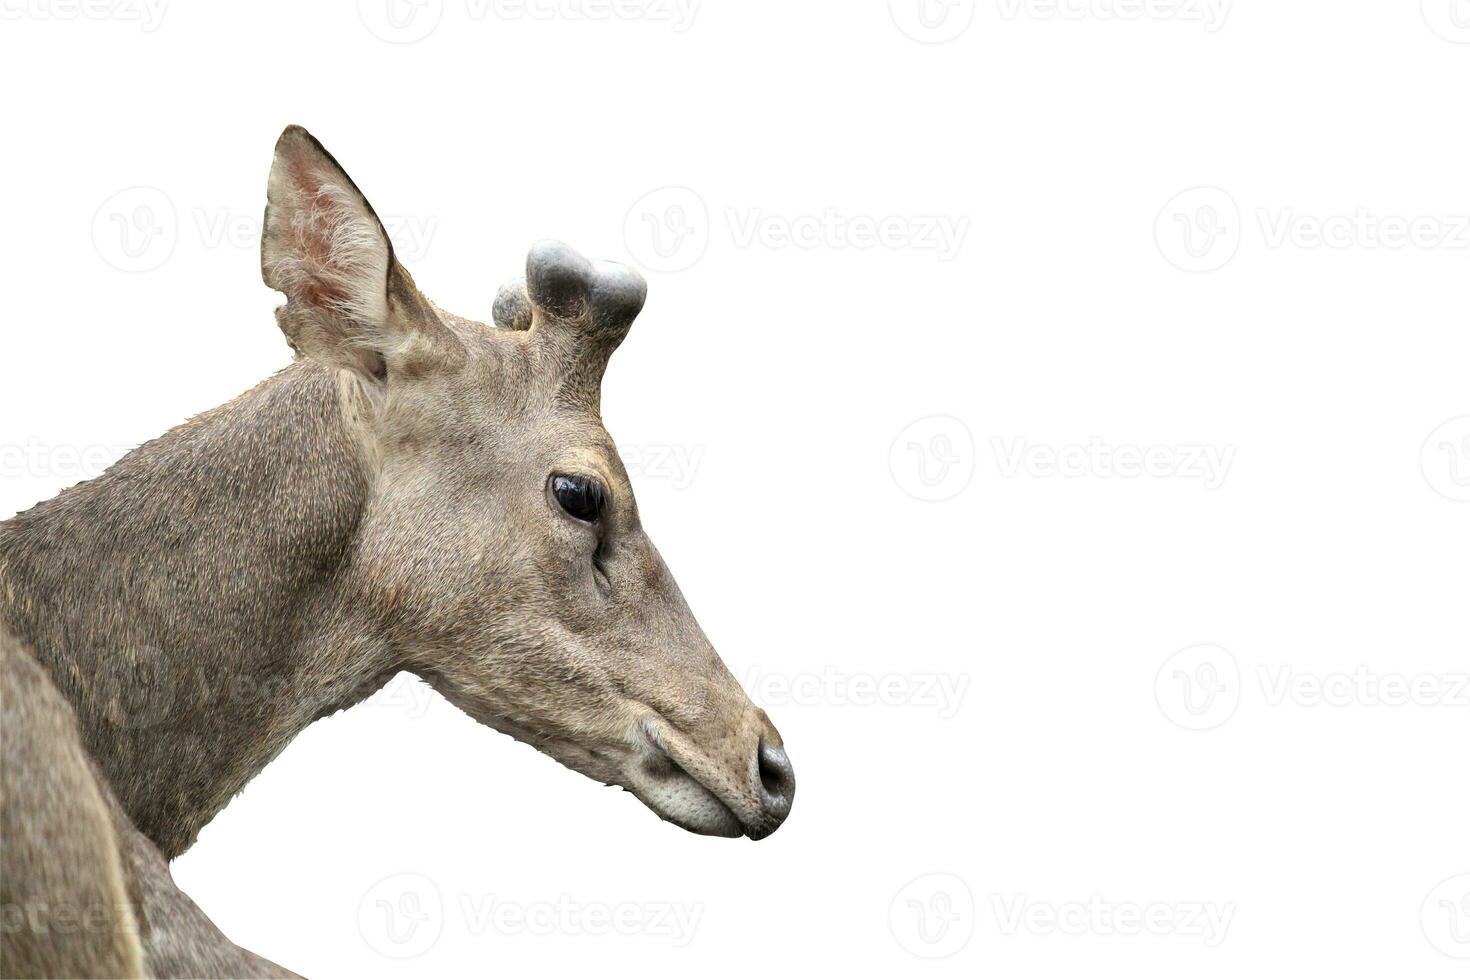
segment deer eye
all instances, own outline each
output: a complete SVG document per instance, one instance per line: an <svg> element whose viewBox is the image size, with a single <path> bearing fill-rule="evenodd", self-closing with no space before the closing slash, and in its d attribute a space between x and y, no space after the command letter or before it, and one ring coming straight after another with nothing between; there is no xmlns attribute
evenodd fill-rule
<svg viewBox="0 0 1470 980"><path fill-rule="evenodd" d="M565 512L574 518L589 523L597 523L607 502L607 493L601 482L592 478L580 476L553 475L551 479L551 489L554 497Z"/></svg>

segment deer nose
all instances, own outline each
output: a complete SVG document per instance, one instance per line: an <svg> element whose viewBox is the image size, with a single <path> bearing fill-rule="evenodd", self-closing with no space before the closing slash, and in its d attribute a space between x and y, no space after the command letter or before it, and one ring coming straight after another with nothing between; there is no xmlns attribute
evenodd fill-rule
<svg viewBox="0 0 1470 980"><path fill-rule="evenodd" d="M758 832L750 835L754 838L764 837L776 831L790 813L795 790L795 776L789 757L783 748L762 738L758 744L757 765L758 784L757 789L763 820Z"/></svg>

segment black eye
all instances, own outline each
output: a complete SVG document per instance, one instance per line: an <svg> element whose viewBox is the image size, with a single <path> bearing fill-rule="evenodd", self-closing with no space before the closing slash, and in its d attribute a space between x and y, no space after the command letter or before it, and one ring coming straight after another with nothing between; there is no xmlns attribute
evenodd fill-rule
<svg viewBox="0 0 1470 980"><path fill-rule="evenodd" d="M607 492L600 482L592 478L577 476L554 475L551 479L551 489L559 505L572 517L590 523L598 522L607 500Z"/></svg>

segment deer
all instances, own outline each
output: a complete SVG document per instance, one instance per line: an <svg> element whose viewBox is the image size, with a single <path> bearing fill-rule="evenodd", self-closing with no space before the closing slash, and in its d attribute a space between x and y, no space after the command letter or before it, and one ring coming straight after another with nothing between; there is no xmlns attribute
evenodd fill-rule
<svg viewBox="0 0 1470 980"><path fill-rule="evenodd" d="M286 298L275 318L294 354L291 364L252 390L128 453L104 473L0 524L0 973L7 977L291 977L297 975L232 944L173 883L167 867L229 801L309 724L361 702L403 671L416 675L475 720L530 745L578 773L627 790L662 819L695 834L762 840L790 815L796 779L780 733L724 665L642 525L628 474L600 416L601 383L610 358L643 308L648 287L640 273L616 263L593 263L560 242L534 245L522 276L496 295L488 324L447 313L424 296L397 257L381 220L346 171L306 129L289 126L275 145L262 230L262 278Z"/></svg>

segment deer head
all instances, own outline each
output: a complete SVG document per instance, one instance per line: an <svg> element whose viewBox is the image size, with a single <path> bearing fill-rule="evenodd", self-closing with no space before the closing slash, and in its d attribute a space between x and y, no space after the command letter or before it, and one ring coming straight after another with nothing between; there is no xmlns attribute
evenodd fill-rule
<svg viewBox="0 0 1470 980"><path fill-rule="evenodd" d="M626 788L662 817L696 833L761 838L775 831L790 811L795 779L778 732L731 675L700 628L641 523L627 473L599 415L603 371L644 304L646 285L639 274L620 265L594 265L562 244L540 244L529 255L525 278L499 292L491 326L448 314L427 301L397 259L381 222L354 183L312 135L291 126L277 143L269 186L262 255L265 282L287 296L277 320L297 354L335 370L373 488L342 586L371 614L401 661L474 718L528 743L587 776Z"/></svg>

